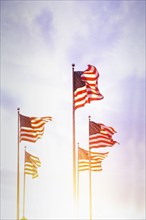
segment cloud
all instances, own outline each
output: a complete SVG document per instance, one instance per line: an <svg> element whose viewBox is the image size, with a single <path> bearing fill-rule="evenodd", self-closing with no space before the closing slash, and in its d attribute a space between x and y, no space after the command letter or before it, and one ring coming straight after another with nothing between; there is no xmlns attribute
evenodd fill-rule
<svg viewBox="0 0 146 220"><path fill-rule="evenodd" d="M21 103L20 98L19 100L18 95L17 97L15 93L15 95L8 92L9 91L1 90L1 107L5 109L5 110L8 109L17 108L18 103Z"/></svg>
<svg viewBox="0 0 146 220"><path fill-rule="evenodd" d="M52 12L51 12L47 9L46 8L42 10L40 14L35 17L36 25L38 25L40 29L41 34L42 32L42 37L44 38L46 45L50 45L50 47L53 42L52 39L53 39L53 35L55 35L55 33L53 32L55 32L52 22L53 17Z"/></svg>
<svg viewBox="0 0 146 220"><path fill-rule="evenodd" d="M51 115L54 119L45 129L44 137L36 143L28 145L34 154L38 152L42 159L42 178L34 183L33 201L37 201L35 193L38 189L37 182L41 183L41 190L44 186L50 186L50 182L46 175L52 175L53 171L65 174L65 178L71 181L72 175L72 71L71 66L72 62L76 63L75 70L85 70L88 64L92 64L96 66L100 74L99 81L99 89L105 98L101 101L94 102L76 111L76 129L77 133L76 137L83 147L88 148L88 116L91 115L93 121L104 123L115 128L118 132L114 139L120 142L120 145L111 149L112 154L105 165L106 170L104 174L107 178L105 182L107 182L110 168L111 180L110 186L118 186L116 181L117 175L121 175L119 179L123 179L121 173L125 173L124 179L136 169L140 174L140 180L143 181L142 176L143 161L141 160L144 150L144 132L143 134L144 114L143 110L144 104L144 35L144 23L145 25L144 15L143 2L129 1L27 1L20 2L16 1L2 1L2 8L2 116L2 151L3 154L2 161L3 170L11 166L12 171L16 169L17 135L17 107L21 107L21 113L30 116L40 116ZM43 212L43 204L36 214L35 209L40 203L35 203L35 208L31 207L28 211L33 215L43 216L49 215L47 207L51 202L51 197L58 199L57 194L51 193L51 189L61 176L59 175L56 179L52 177L52 185L47 193L45 212ZM127 203L122 210L117 204L117 216L122 211L124 217L132 212L128 211L131 203ZM131 179L126 182L123 189L129 189ZM39 191L40 198L44 199L45 191ZM121 195L119 187L117 190L117 203ZM136 208L136 216L142 216L143 209L139 215ZM57 192L63 195L62 186ZM108 216L115 216L109 209ZM127 201L127 197L123 193L123 201ZM54 201L51 208L57 210ZM103 205L101 212L103 217L105 205ZM139 184L135 172L134 180ZM116 202L113 202L109 208L113 208ZM131 196L130 201L133 206L134 201ZM62 179L62 185L63 187L65 179ZM12 209L9 213L14 216ZM54 155L57 162L54 164ZM143 188L139 188L140 191L143 192ZM109 198L112 196L109 191ZM6 183L10 180L6 178ZM21 149L22 157L23 146ZM135 161L138 156L139 159Z"/></svg>

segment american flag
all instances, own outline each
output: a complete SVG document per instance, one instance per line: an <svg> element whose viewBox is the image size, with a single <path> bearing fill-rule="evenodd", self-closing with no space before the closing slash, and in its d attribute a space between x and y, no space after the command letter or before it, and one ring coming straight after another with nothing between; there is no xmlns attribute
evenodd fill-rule
<svg viewBox="0 0 146 220"><path fill-rule="evenodd" d="M32 178L34 178L38 177L38 172L37 168L41 166L41 163L38 157L32 155L26 151L25 152L25 159L24 172L25 174L32 175Z"/></svg>
<svg viewBox="0 0 146 220"><path fill-rule="evenodd" d="M46 123L47 122L52 120L52 118L51 116L43 117L28 117L20 114L20 139L19 137L20 142L22 141L35 142L42 137L42 136L44 132L44 126Z"/></svg>
<svg viewBox="0 0 146 220"><path fill-rule="evenodd" d="M118 142L116 141L114 141L112 137L113 134L117 132L111 127L105 126L105 125L100 123L96 123L92 121L90 121L89 124L89 147L90 149L94 148L107 147L111 147L116 143Z"/></svg>
<svg viewBox="0 0 146 220"><path fill-rule="evenodd" d="M82 171L89 170L91 167L91 171L102 171L102 161L108 156L108 152L104 153L92 152L90 152L84 149L79 147L78 150L78 171Z"/></svg>
<svg viewBox="0 0 146 220"><path fill-rule="evenodd" d="M90 65L89 64L87 70L83 71L74 71L73 79L74 95L74 110L76 110L78 108L83 107L86 103L90 103L90 102L95 100L99 100L103 99L103 95L99 92L98 86L98 82L99 74L97 70L94 66Z"/></svg>

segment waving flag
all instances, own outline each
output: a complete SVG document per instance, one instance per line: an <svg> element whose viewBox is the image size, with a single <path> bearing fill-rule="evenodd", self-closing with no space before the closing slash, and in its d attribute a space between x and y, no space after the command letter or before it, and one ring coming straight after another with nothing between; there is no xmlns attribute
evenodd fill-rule
<svg viewBox="0 0 146 220"><path fill-rule="evenodd" d="M112 135L117 132L111 127L105 126L104 124L96 123L92 121L90 121L89 124L89 145L90 149L93 148L107 147L111 147L116 143L118 143L112 139Z"/></svg>
<svg viewBox="0 0 146 220"><path fill-rule="evenodd" d="M98 82L99 74L97 70L94 66L90 65L88 65L88 69L83 72L84 71L74 71L73 79L74 91L74 110L76 110L78 108L83 107L86 103L90 103L90 102L95 100L99 100L103 99L103 95L99 92L98 86Z"/></svg>
<svg viewBox="0 0 146 220"><path fill-rule="evenodd" d="M47 122L52 120L52 118L51 116L43 117L30 117L24 116L20 114L20 142L22 141L35 142L39 139L41 138L44 133L44 126L46 123Z"/></svg>
<svg viewBox="0 0 146 220"><path fill-rule="evenodd" d="M104 153L90 152L84 149L79 147L78 150L78 171L82 171L89 170L91 166L91 171L102 171L102 160L106 158L108 156L108 152Z"/></svg>
<svg viewBox="0 0 146 220"><path fill-rule="evenodd" d="M38 173L37 168L41 166L41 163L38 157L32 155L26 151L25 152L25 161L24 172L25 174L32 175L32 178L34 178L38 177Z"/></svg>
<svg viewBox="0 0 146 220"><path fill-rule="evenodd" d="M83 149L79 147L78 150L78 171L90 170L89 169L89 155L88 151Z"/></svg>

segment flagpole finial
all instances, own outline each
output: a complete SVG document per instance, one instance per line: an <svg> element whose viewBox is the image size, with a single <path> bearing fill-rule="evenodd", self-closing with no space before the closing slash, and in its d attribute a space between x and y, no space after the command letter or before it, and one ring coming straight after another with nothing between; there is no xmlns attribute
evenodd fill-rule
<svg viewBox="0 0 146 220"><path fill-rule="evenodd" d="M89 115L88 117L90 121L91 117L91 116Z"/></svg>
<svg viewBox="0 0 146 220"><path fill-rule="evenodd" d="M74 62L72 65L72 68L76 67L75 66Z"/></svg>
<svg viewBox="0 0 146 220"><path fill-rule="evenodd" d="M19 113L20 108L18 106L17 110Z"/></svg>

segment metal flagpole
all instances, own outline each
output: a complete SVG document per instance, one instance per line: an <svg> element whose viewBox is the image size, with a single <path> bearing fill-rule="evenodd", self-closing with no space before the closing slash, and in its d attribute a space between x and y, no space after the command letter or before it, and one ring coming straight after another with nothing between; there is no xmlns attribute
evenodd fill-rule
<svg viewBox="0 0 146 220"><path fill-rule="evenodd" d="M79 153L77 154L78 155L77 158L77 212L79 218ZM78 151L79 152L79 143L77 143L77 147Z"/></svg>
<svg viewBox="0 0 146 220"><path fill-rule="evenodd" d="M92 220L92 182L91 167L91 156L90 145L89 148L89 216L90 218L88 219ZM89 129L90 127L90 120L91 116L89 116ZM89 134L90 136L90 133Z"/></svg>
<svg viewBox="0 0 146 220"><path fill-rule="evenodd" d="M19 220L19 212L20 206L19 208L20 204L20 170L19 159L20 149L19 144L20 140L19 142L19 134L20 136L19 132L20 133L19 129L20 131L19 127L20 121L19 116L19 112L20 108L17 108L18 114L18 142L17 157L17 212L16 217L17 215L17 220Z"/></svg>
<svg viewBox="0 0 146 220"><path fill-rule="evenodd" d="M25 157L26 151L26 147L25 145L24 156L24 179L23 192L23 218L20 220L27 220L25 217L25 194L26 184L26 180L25 167Z"/></svg>
<svg viewBox="0 0 146 220"><path fill-rule="evenodd" d="M76 152L75 137L75 115L74 100L74 70L75 64L72 64L72 84L73 96L72 94L73 98L73 107L72 112L73 128L73 191L74 203L74 207L76 207Z"/></svg>

